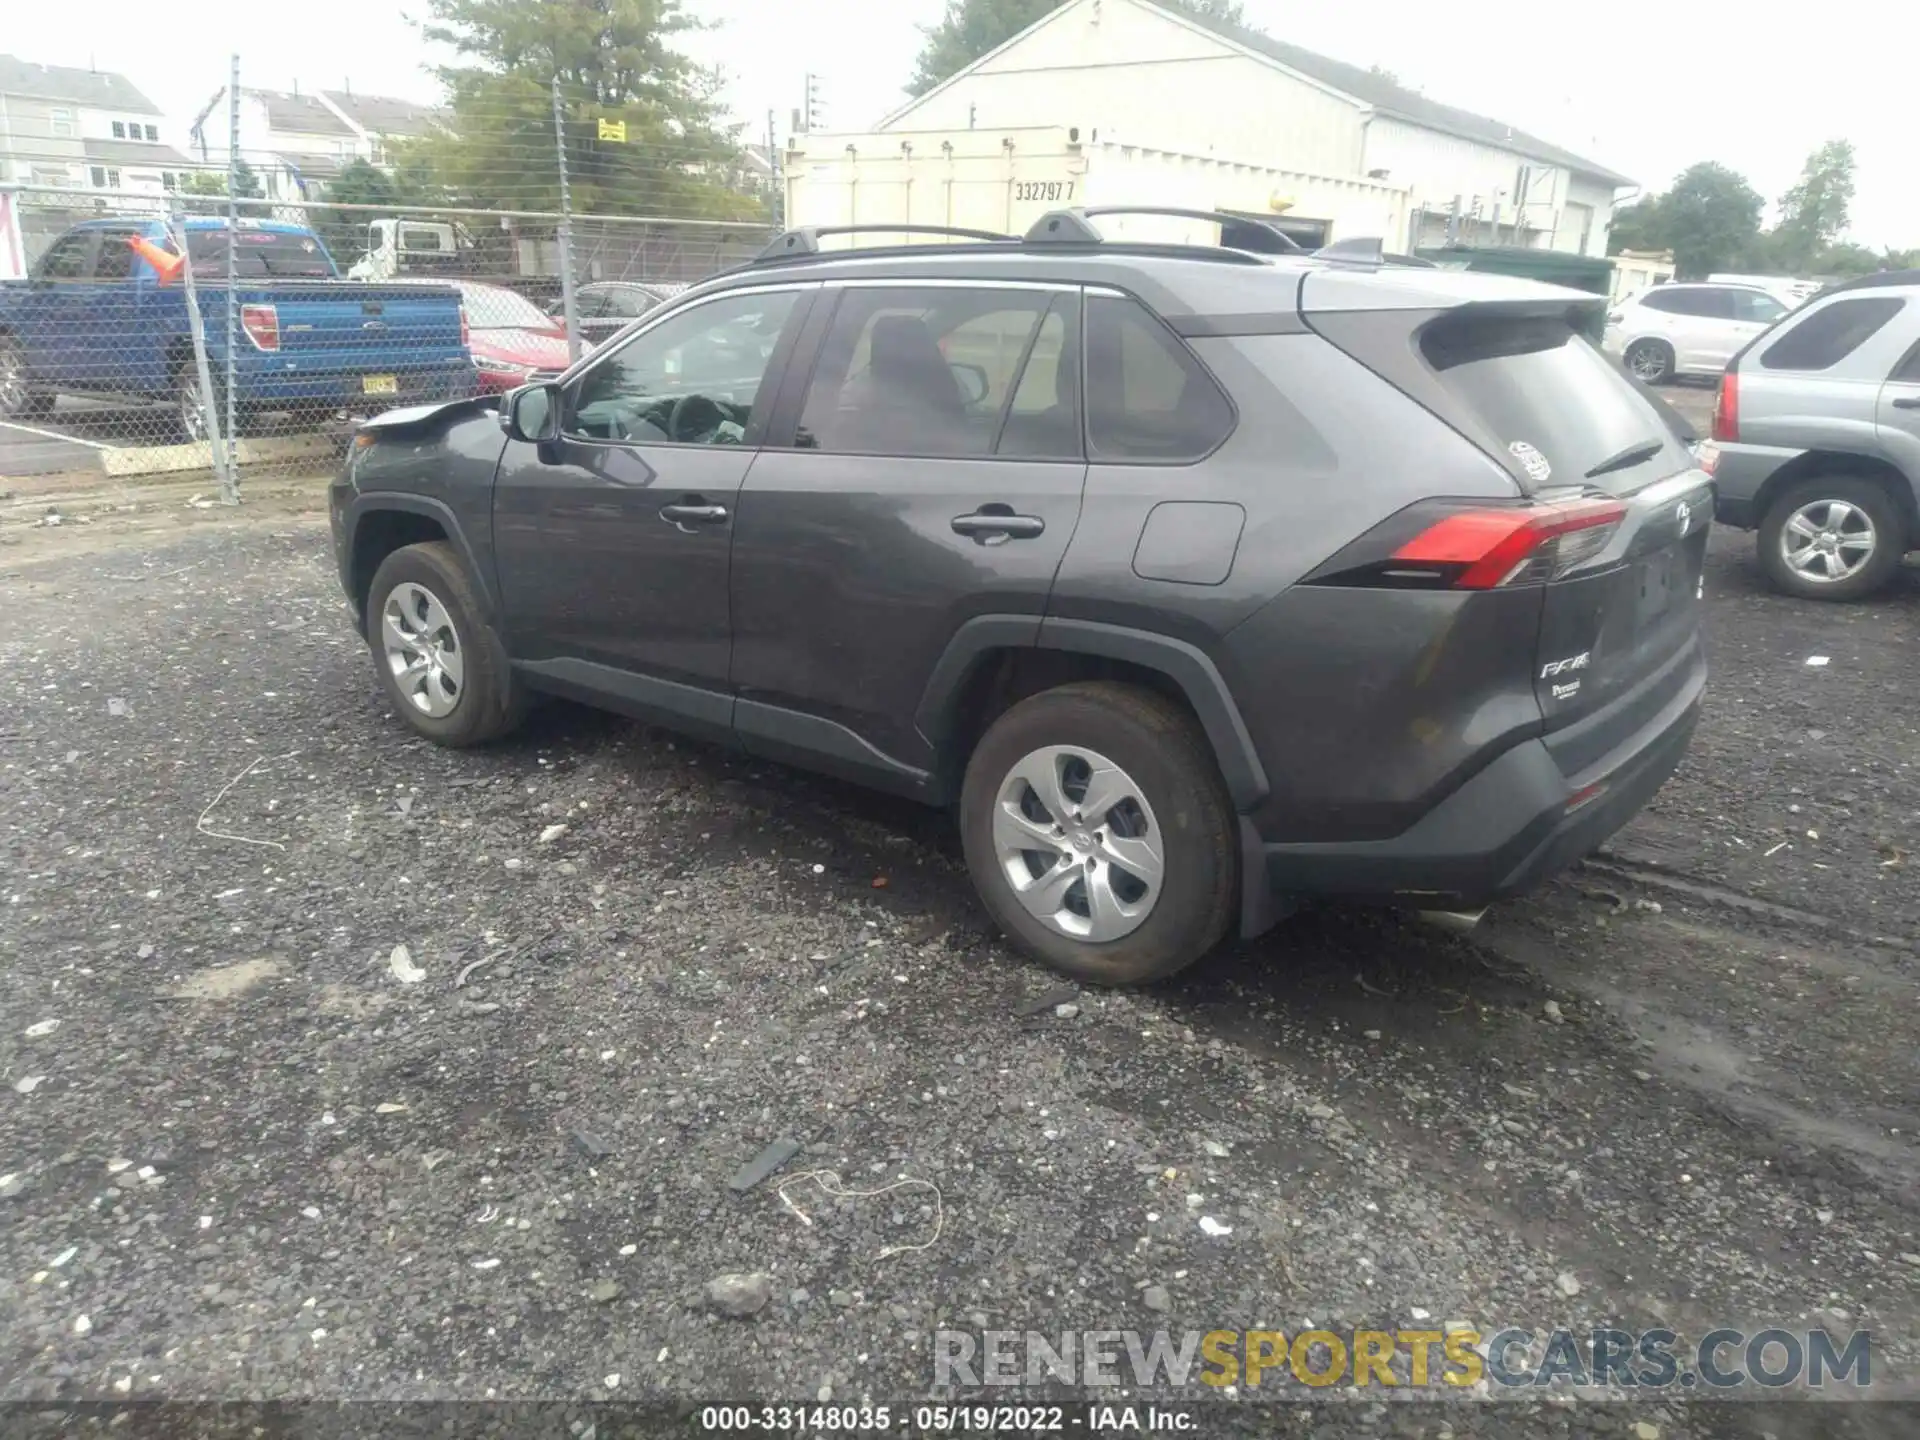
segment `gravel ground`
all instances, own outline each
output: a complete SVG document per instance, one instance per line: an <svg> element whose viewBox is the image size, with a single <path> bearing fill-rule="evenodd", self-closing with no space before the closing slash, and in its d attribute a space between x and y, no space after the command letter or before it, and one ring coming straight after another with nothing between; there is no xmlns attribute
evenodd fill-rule
<svg viewBox="0 0 1920 1440"><path fill-rule="evenodd" d="M932 1331L1234 1328L1433 1324L1871 1329L1880 1392L1913 1392L1920 1265L1920 711L1914 706L1920 577L1860 608L1801 606L1761 594L1747 536L1715 535L1707 578L1715 672L1702 731L1680 775L1602 857L1459 939L1381 915L1315 910L1150 992L1069 994L988 932L943 816L557 704L500 748L454 755L412 740L386 711L338 595L312 494L222 517L0 534L0 945L9 977L0 998L0 1398L764 1399L898 1402L932 1395ZM1209 1397L1202 1434L1912 1435L1920 1413L1895 1404L1687 1405L1676 1391L1630 1404L1339 1404L1313 1415ZM718 1314L705 1287L732 1271L767 1276L767 1302L751 1319ZM736 1192L735 1172L777 1139L802 1147L776 1175Z"/></svg>

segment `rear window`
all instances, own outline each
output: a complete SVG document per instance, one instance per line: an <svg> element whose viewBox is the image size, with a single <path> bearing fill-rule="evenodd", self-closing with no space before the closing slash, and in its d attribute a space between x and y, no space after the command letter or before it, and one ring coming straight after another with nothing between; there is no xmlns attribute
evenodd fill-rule
<svg viewBox="0 0 1920 1440"><path fill-rule="evenodd" d="M1840 299L1810 313L1778 337L1760 356L1760 365L1768 370L1817 371L1828 369L1843 360L1896 315L1905 303L1901 298L1880 296Z"/></svg>
<svg viewBox="0 0 1920 1440"><path fill-rule="evenodd" d="M1445 316L1422 329L1420 354L1452 404L1444 418L1475 433L1471 437L1497 454L1531 489L1588 484L1620 494L1685 466L1685 456L1669 423L1646 402L1593 344L1564 318ZM1643 447L1648 453L1629 462L1622 458Z"/></svg>
<svg viewBox="0 0 1920 1440"><path fill-rule="evenodd" d="M285 232L240 230L234 257L234 271L239 278L334 278L334 272L326 255L312 235ZM196 274L216 278L224 275L228 257L228 232L224 230L189 230L188 237L189 252Z"/></svg>
<svg viewBox="0 0 1920 1440"><path fill-rule="evenodd" d="M1196 357L1162 323L1135 301L1103 296L1090 297L1086 314L1088 435L1091 457L1106 461L1175 463L1200 459L1217 447L1232 430L1235 416L1229 401Z"/></svg>

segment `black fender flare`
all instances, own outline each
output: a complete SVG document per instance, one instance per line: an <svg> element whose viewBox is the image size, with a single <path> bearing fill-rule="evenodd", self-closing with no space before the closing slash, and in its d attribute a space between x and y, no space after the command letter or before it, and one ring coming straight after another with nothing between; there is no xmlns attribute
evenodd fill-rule
<svg viewBox="0 0 1920 1440"><path fill-rule="evenodd" d="M361 522L371 514L402 512L428 517L438 523L458 554L486 609L486 622L497 631L501 608L491 567L481 564L451 506L438 499L407 492L369 490L356 492L343 508L341 519L343 546L341 558L344 580L351 584L351 566ZM366 619L358 595L349 591L363 627Z"/></svg>
<svg viewBox="0 0 1920 1440"><path fill-rule="evenodd" d="M918 731L938 753L947 739L954 703L966 683L991 652L1009 649L1050 649L1125 661L1164 674L1184 695L1206 733L1236 810L1245 815L1266 798L1270 790L1267 775L1243 718L1220 671L1204 651L1187 642L1164 635L1092 621L1012 615L982 615L968 620L955 632L932 671L914 718Z"/></svg>

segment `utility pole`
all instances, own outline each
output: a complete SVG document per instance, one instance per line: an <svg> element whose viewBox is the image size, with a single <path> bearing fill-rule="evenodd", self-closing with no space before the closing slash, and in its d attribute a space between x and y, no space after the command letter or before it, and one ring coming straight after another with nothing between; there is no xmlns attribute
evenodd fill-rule
<svg viewBox="0 0 1920 1440"><path fill-rule="evenodd" d="M570 185L568 175L560 76L556 74L552 81L552 107L556 146L561 218L559 230L563 313L571 362L581 358L573 270Z"/></svg>
<svg viewBox="0 0 1920 1440"><path fill-rule="evenodd" d="M809 71L805 78L805 105L804 109L805 129L809 132L818 129L824 120L824 107L821 97L821 82L819 77Z"/></svg>
<svg viewBox="0 0 1920 1440"><path fill-rule="evenodd" d="M237 464L237 345L239 337L236 258L238 250L238 218L237 179L240 153L239 58L237 53L231 56L228 92L229 108L229 141L227 238L225 272L226 300L225 333L225 427L222 442L226 450L226 461L221 474L223 504L239 504Z"/></svg>
<svg viewBox="0 0 1920 1440"><path fill-rule="evenodd" d="M779 154L776 148L775 113L771 107L767 113L766 140L767 161L769 168L769 195L771 218L776 229L783 228L784 197L782 193L782 180Z"/></svg>

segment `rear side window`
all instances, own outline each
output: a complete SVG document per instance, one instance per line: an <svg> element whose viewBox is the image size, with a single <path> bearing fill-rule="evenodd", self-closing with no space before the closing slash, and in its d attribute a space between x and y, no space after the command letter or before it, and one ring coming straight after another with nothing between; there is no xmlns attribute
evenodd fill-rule
<svg viewBox="0 0 1920 1440"><path fill-rule="evenodd" d="M1494 315L1444 316L1425 327L1420 336L1421 355L1451 403L1443 417L1478 432L1477 437L1533 489L1588 483L1622 494L1685 466L1685 455L1668 424L1593 345L1564 318Z"/></svg>
<svg viewBox="0 0 1920 1440"><path fill-rule="evenodd" d="M1756 291L1732 292L1734 319L1745 322L1769 323L1785 313L1787 307L1770 295Z"/></svg>
<svg viewBox="0 0 1920 1440"><path fill-rule="evenodd" d="M1761 367L1771 370L1798 371L1823 371L1839 363L1900 312L1905 302L1898 297L1866 297L1838 299L1806 315L1765 349L1760 356Z"/></svg>
<svg viewBox="0 0 1920 1440"><path fill-rule="evenodd" d="M1079 455L1078 417L1070 386L1059 380L1076 363L1062 299L1046 291L972 287L905 287L853 288L844 294L815 365L795 444L839 453L959 457L1069 458Z"/></svg>
<svg viewBox="0 0 1920 1440"><path fill-rule="evenodd" d="M1197 460L1214 450L1232 430L1235 416L1230 402L1190 350L1136 301L1095 295L1088 300L1086 328L1088 437L1090 457L1104 461L1169 463Z"/></svg>
<svg viewBox="0 0 1920 1440"><path fill-rule="evenodd" d="M1646 307L1669 313L1699 317L1706 316L1725 318L1731 314L1722 294L1697 289L1669 288L1646 297L1642 302Z"/></svg>

